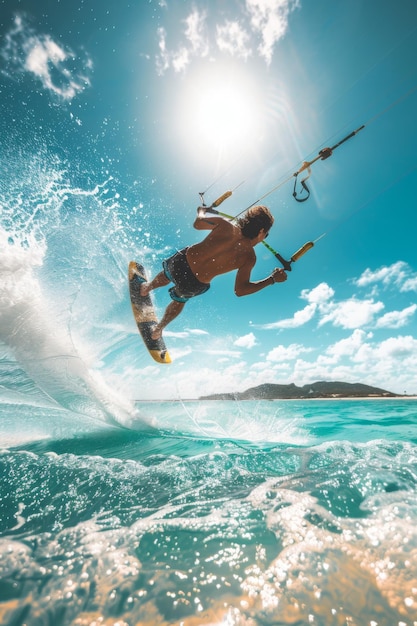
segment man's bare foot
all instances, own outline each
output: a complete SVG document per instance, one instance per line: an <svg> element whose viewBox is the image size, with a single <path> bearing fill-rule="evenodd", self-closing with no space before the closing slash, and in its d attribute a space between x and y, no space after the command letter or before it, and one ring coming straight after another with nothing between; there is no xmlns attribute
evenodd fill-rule
<svg viewBox="0 0 417 626"><path fill-rule="evenodd" d="M149 293L150 291L148 282L144 282L140 284L140 294L142 297L146 297Z"/></svg>
<svg viewBox="0 0 417 626"><path fill-rule="evenodd" d="M162 329L161 329L158 324L154 329L151 334L152 339L156 340L162 337Z"/></svg>

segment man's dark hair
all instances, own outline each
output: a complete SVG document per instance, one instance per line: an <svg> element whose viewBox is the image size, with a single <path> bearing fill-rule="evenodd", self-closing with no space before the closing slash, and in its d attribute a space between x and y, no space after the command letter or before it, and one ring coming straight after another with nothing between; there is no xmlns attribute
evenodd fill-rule
<svg viewBox="0 0 417 626"><path fill-rule="evenodd" d="M256 238L262 228L267 233L273 225L274 219L268 208L262 205L256 205L247 210L243 216L238 219L238 224L241 230L242 234L250 239Z"/></svg>

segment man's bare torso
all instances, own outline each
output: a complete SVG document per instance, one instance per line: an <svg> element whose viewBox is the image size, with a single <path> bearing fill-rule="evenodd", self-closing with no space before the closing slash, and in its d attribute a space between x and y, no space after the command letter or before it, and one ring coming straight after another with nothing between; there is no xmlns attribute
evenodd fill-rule
<svg viewBox="0 0 417 626"><path fill-rule="evenodd" d="M237 269L247 266L251 269L255 263L256 259L252 243L248 238L243 236L239 227L227 221L222 221L212 230L204 240L189 247L187 253L187 259L191 269L197 278L204 283L210 283L215 276Z"/></svg>

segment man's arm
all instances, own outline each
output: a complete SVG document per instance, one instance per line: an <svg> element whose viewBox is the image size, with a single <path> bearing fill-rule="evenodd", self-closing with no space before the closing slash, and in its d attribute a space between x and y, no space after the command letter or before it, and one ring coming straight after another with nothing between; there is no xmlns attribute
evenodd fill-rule
<svg viewBox="0 0 417 626"><path fill-rule="evenodd" d="M270 276L262 280L254 282L250 281L251 272L255 264L256 260L255 258L254 260L246 263L245 265L238 269L235 282L235 293L238 297L255 293L269 286L279 282L284 282L287 278L286 272L280 268L275 268Z"/></svg>

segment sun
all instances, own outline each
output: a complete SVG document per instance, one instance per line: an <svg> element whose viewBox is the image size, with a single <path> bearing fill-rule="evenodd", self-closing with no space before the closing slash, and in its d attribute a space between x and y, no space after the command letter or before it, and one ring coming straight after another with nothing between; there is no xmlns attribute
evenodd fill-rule
<svg viewBox="0 0 417 626"><path fill-rule="evenodd" d="M241 73L217 67L210 72L195 76L188 82L183 94L178 120L181 137L184 143L207 151L211 154L222 154L235 158L245 150L250 150L257 142L262 133L263 106L254 81Z"/></svg>
<svg viewBox="0 0 417 626"><path fill-rule="evenodd" d="M223 147L228 147L252 135L256 127L256 110L254 106L253 99L245 90L242 85L219 81L218 84L213 84L195 101L194 121L194 131L198 133L204 142Z"/></svg>

